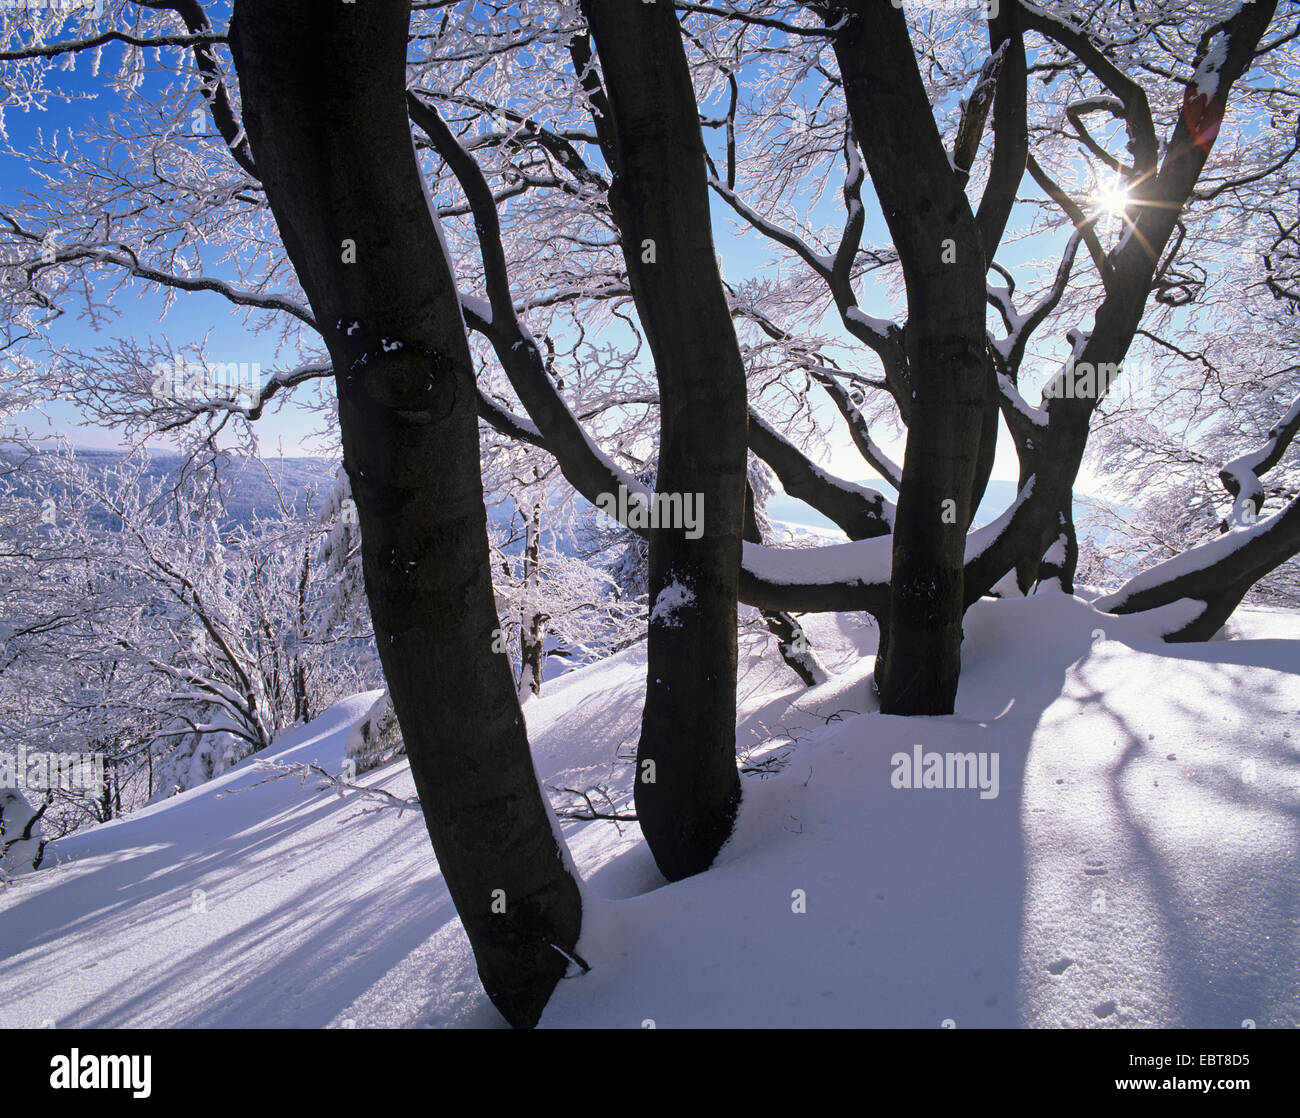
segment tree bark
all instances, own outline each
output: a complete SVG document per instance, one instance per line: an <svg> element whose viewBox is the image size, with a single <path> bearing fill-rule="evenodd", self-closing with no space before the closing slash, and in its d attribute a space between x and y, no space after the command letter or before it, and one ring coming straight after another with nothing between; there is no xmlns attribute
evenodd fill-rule
<svg viewBox="0 0 1300 1118"><path fill-rule="evenodd" d="M652 529L649 551L649 624L647 689L637 761L636 808L644 836L662 872L672 881L707 869L732 830L741 792L735 756L737 610L747 466L747 406L744 368L714 253L703 141L694 91L673 5L584 0L582 5L599 55L608 114L601 124L613 175L609 196L638 313L656 363L660 392L661 432L656 494L696 494L703 502L703 533L693 541L677 526Z"/></svg>
<svg viewBox="0 0 1300 1118"><path fill-rule="evenodd" d="M545 617L540 610L538 599L541 503L534 506L526 525L523 558L524 567L520 621L520 641L521 661L518 693L521 701L540 694L542 682Z"/></svg>
<svg viewBox="0 0 1300 1118"><path fill-rule="evenodd" d="M474 374L453 278L414 154L404 99L409 4L320 4L307 0L237 0L230 33L248 135L286 249L311 303L336 371L344 460L359 515L366 585L377 643L438 863L474 950L488 996L513 1026L535 1025L577 942L581 920L580 891L537 783L509 663L491 651L495 617L479 462ZM345 239L355 246L355 263L342 263Z"/></svg>
<svg viewBox="0 0 1300 1118"><path fill-rule="evenodd" d="M978 227L937 129L901 9L875 0L825 4L827 23L843 21L833 40L852 123L903 266L908 302L905 352L914 393L894 532L890 614L877 663L876 680L884 713L934 715L953 712L960 669L965 538L973 512L971 500L979 486L981 433L989 414L990 369L985 340L985 261Z"/></svg>

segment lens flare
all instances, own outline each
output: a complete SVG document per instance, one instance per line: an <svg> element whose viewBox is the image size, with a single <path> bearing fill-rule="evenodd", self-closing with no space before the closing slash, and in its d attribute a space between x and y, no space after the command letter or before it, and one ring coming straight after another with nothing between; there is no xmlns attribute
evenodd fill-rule
<svg viewBox="0 0 1300 1118"><path fill-rule="evenodd" d="M1109 215L1119 215L1124 213L1126 209L1132 202L1127 188L1117 183L1099 186L1093 196L1093 201L1098 210Z"/></svg>

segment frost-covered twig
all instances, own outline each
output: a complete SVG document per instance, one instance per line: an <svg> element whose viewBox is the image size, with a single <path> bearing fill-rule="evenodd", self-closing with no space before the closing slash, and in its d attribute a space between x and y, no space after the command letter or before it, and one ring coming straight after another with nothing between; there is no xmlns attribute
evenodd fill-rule
<svg viewBox="0 0 1300 1118"><path fill-rule="evenodd" d="M400 797L383 789L355 784L329 772L314 762L309 764L298 762L291 763L257 760L254 767L272 774L252 784L218 793L216 798L241 792L297 774L304 783L309 776L319 776L323 781L318 790L335 789L340 797L347 791L355 791L366 797L379 800L384 807L396 807L400 812L421 806L417 797Z"/></svg>

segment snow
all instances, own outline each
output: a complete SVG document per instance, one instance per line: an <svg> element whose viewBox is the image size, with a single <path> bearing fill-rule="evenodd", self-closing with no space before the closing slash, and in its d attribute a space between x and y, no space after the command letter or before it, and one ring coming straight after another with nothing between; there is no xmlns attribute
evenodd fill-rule
<svg viewBox="0 0 1300 1118"><path fill-rule="evenodd" d="M1220 82L1220 72L1228 57L1229 37L1225 30L1216 34L1210 48L1201 62L1188 88L1189 96L1203 95L1207 100L1217 94Z"/></svg>
<svg viewBox="0 0 1300 1118"><path fill-rule="evenodd" d="M649 618L650 623L672 628L680 627L680 621L677 617L678 611L694 603L695 595L685 586L673 578L664 587L657 596Z"/></svg>
<svg viewBox="0 0 1300 1118"><path fill-rule="evenodd" d="M1017 412L1026 418L1035 426L1039 428L1046 428L1049 420L1046 410L1040 407L1034 407L1027 402L1019 391L1017 387L1005 373L997 372L997 381L1001 392L1003 396Z"/></svg>
<svg viewBox="0 0 1300 1118"><path fill-rule="evenodd" d="M892 328L896 328L896 324L889 320L868 315L857 306L848 306L844 312L844 317L867 328L878 335L887 336Z"/></svg>
<svg viewBox="0 0 1300 1118"><path fill-rule="evenodd" d="M1006 574L991 587L990 595L1001 598L1023 596L1020 590L1017 578L1017 572L1013 569Z"/></svg>
<svg viewBox="0 0 1300 1118"><path fill-rule="evenodd" d="M1023 313L1016 310L1009 287L989 284L986 289L988 296L998 304L999 313L1005 318L1008 329L1007 337L1001 340L991 339L992 343L1004 358L1009 358L1026 324L1030 322L1032 315Z"/></svg>
<svg viewBox="0 0 1300 1118"><path fill-rule="evenodd" d="M493 313L490 303L486 300L477 296L461 292L459 298L463 310L468 310L486 324L489 329L493 326Z"/></svg>
<svg viewBox="0 0 1300 1118"><path fill-rule="evenodd" d="M893 536L882 536L865 540L814 548L781 548L744 542L742 562L746 570L766 582L787 585L831 585L841 583L856 585L887 582L892 568Z"/></svg>
<svg viewBox="0 0 1300 1118"><path fill-rule="evenodd" d="M667 886L632 823L564 822L561 826L585 887L581 953L593 970L560 983L542 1020L543 1027L739 1026L1220 1027L1300 1025L1300 917L1295 902L1300 845L1300 614L1278 610L1239 610L1226 640L1170 646L1157 643L1160 618L1104 615L1079 598L1055 594L978 603L968 614L957 714L940 719L881 716L869 691L876 631L856 615L807 616L800 621L834 678L806 690L759 635L741 638L737 746L747 763L785 764L775 775L746 774L737 830L709 873ZM289 779L263 784L251 758L208 784L47 846L45 867L0 894L0 1026L503 1027L482 991L419 816ZM644 646L637 646L550 683L526 711L536 769L546 786L586 788L602 782L625 809L645 685ZM892 756L924 751L998 755L1000 794L891 786ZM380 696L374 691L336 705L311 724L285 732L264 757L342 770L347 733ZM401 761L359 776L357 783L411 796L409 768Z"/></svg>
<svg viewBox="0 0 1300 1118"><path fill-rule="evenodd" d="M844 148L846 159L846 193L860 186L865 177L865 168L859 154L857 144L853 142L847 142ZM861 207L861 203L856 197L850 197L848 210L851 218Z"/></svg>

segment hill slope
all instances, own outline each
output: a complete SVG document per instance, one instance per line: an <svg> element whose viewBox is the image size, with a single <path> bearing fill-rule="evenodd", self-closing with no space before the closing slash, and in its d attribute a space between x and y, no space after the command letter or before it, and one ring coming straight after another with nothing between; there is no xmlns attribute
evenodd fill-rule
<svg viewBox="0 0 1300 1118"><path fill-rule="evenodd" d="M743 644L738 739L749 773L737 832L709 874L667 886L632 824L564 823L588 896L581 952L593 970L560 984L543 1026L739 1025L998 1026L1298 1026L1300 1021L1300 622L1293 612L1250 610L1232 625L1238 639L1175 647L1156 644L1149 619L1102 617L1080 600L1059 595L981 603L969 613L959 711L953 718L899 719L874 713L868 691L875 632L852 617L807 618L806 628L838 677L807 691L761 642ZM46 868L0 895L0 1026L501 1026L478 986L471 955L440 878L421 819L351 793L342 798L291 778L265 783L252 758L208 785L50 846ZM557 680L525 708L543 783L582 790L602 783L621 806L630 786L644 670L642 651L635 648ZM341 770L346 731L373 697L361 695L282 736L270 755ZM997 754L997 796L972 788L896 788L901 761L921 753L985 753L987 779ZM410 774L402 763L365 776L360 782L410 796Z"/></svg>

